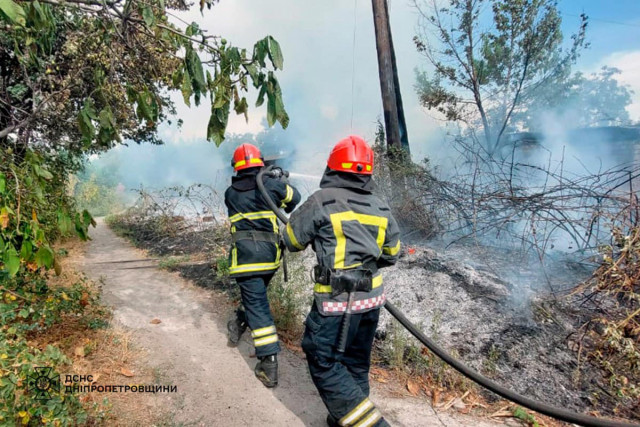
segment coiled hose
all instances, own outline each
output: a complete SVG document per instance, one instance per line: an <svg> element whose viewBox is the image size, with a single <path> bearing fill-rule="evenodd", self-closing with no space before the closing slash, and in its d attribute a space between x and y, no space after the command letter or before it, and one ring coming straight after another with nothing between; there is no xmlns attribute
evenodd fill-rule
<svg viewBox="0 0 640 427"><path fill-rule="evenodd" d="M415 326L397 307L387 300L384 307L399 323L432 352L463 375L487 389L504 398L529 409L562 421L589 427L639 427L640 425L581 414L537 401L521 395L500 385L457 360ZM288 219L276 205L264 187L263 178L265 174L277 178L282 176L282 171L270 166L261 170L257 177L257 186L270 208L284 224L288 224Z"/></svg>

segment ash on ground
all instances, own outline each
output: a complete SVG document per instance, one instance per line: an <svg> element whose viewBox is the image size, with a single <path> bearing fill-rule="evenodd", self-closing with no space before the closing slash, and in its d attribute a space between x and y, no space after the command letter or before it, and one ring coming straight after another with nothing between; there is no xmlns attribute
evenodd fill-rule
<svg viewBox="0 0 640 427"><path fill-rule="evenodd" d="M520 267L512 260L504 257L494 262L504 267L497 272L491 265L476 261L457 262L464 254L466 260L470 259L471 248L456 249L440 254L431 249L416 247L409 250L405 248L397 265L384 270L386 296L430 336L469 365L503 385L526 396L562 407L571 408L578 411L594 407L593 395L596 379L588 370L578 368L576 355L570 338L580 325L581 314L548 294L539 291L549 284L538 281L542 273L534 267ZM564 273L573 277L575 285L588 276L585 270ZM392 319L386 311L381 318L380 328L384 333ZM558 289L568 287L560 282L569 280L558 276L554 284ZM521 273L519 282L504 280L505 276L516 277L515 269ZM488 248L477 249L487 258ZM493 253L489 258L494 259L499 254ZM598 401L598 410L604 409Z"/></svg>
<svg viewBox="0 0 640 427"><path fill-rule="evenodd" d="M575 348L576 332L587 316L574 308L576 304L564 297L556 299L546 289L565 290L576 285L589 276L589 269L561 260L550 264L544 273L535 263L523 263L510 251L474 246L460 246L437 252L422 246L404 247L398 264L383 270L387 297L430 336L469 365L503 385L528 397L578 411L593 410L608 414L615 405L615 399L607 396L603 374L589 365L578 367ZM233 296L236 287L218 272L214 257L224 253L229 243L228 229L220 225L204 229L181 225L170 235L160 233L146 221L129 221L120 225L121 231L139 246L149 249L152 254L163 256L190 256L206 253L205 262L184 262L174 268L184 277L203 287L227 292ZM315 262L315 254L308 248L302 256L303 269L309 271ZM392 320L389 314L383 311L378 336L384 336ZM302 276L308 286L300 286L310 297L313 285L307 274Z"/></svg>

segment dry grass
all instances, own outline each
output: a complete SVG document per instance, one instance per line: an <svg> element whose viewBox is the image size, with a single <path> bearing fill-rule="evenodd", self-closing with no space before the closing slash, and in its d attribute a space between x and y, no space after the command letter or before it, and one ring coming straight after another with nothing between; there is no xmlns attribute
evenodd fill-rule
<svg viewBox="0 0 640 427"><path fill-rule="evenodd" d="M48 345L57 346L72 362L64 372L71 375L91 375L94 382L77 385L149 385L158 383L157 373L145 365L146 353L132 344L131 333L111 323L111 311L101 304L98 297L100 292L99 286L89 280L74 267L75 260L82 254L84 247L82 242L75 240L68 240L59 245L66 251L67 256L58 256L62 266L62 273L58 276L51 273L47 283L52 287L69 287L80 282L84 283L87 291L83 298L86 303L85 312L82 316L65 316L61 322L47 329L46 333L32 335L29 343L43 350ZM91 392L80 394L80 400L90 414L89 425L130 426L165 424L168 415L162 407L161 396L150 393L108 393Z"/></svg>

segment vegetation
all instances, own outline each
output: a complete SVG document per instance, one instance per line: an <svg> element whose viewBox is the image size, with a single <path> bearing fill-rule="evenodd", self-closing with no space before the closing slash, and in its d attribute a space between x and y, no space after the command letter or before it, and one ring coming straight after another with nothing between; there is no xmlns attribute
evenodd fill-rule
<svg viewBox="0 0 640 427"><path fill-rule="evenodd" d="M640 396L640 227L634 225L627 228L614 227L612 243L601 247L603 259L601 266L597 269L591 281L576 290L581 296L582 303L592 308L592 312L580 332L579 358L584 358L603 370L606 381L606 394L594 397L597 401L613 398L621 410L626 406L634 408Z"/></svg>
<svg viewBox="0 0 640 427"><path fill-rule="evenodd" d="M434 68L433 74L422 73L418 74L417 89L423 106L440 112L449 121L461 123L470 137L480 139L484 150L490 155L494 155L508 133L517 130L538 130L546 113L562 114L567 107L577 110L572 122L579 126L628 123L629 117L625 108L631 101L629 89L612 78L619 70L605 67L598 73L587 77L580 73L571 74L571 67L587 44L585 40L588 18L582 13L579 27L566 44L561 29L562 20L555 0L449 0L443 6L436 1L416 0L416 5L421 14L421 32L414 40L418 50ZM493 25L479 25L485 20L492 19Z"/></svg>
<svg viewBox="0 0 640 427"><path fill-rule="evenodd" d="M81 424L87 421L96 421L95 417L81 401L79 394L65 392L62 380L58 374L71 372L73 348L79 344L71 335L77 333L87 335L90 330L102 327L107 321L106 312L99 304L96 293L91 284L78 275L67 272L57 278L31 272L4 280L0 286L0 425L64 425ZM33 379L40 372L35 368L51 368L52 372L46 376L60 379L60 388L51 387L49 399L40 399L34 388Z"/></svg>
<svg viewBox="0 0 640 427"><path fill-rule="evenodd" d="M52 249L57 239L75 235L88 240L88 228L95 223L89 210L100 216L115 206L115 182L105 182L90 172L80 184L69 177L80 172L86 157L130 141L160 144L159 124L171 123L174 107L169 94L180 90L187 105L199 105L204 96L211 98L211 114L207 126L207 138L219 146L223 141L230 112L247 115L248 103L245 95L252 87L258 91L257 106L266 102L268 124L286 127L289 120L275 72L283 68L283 57L278 42L268 35L249 49L237 48L222 37L207 34L195 23L182 24L175 14L188 6L180 1L94 0L44 1L0 0L0 396L0 424L78 424L87 418L76 396L57 394L46 403L28 390L28 376L35 366L49 366L55 375L70 362L55 345L39 348L37 338L68 319L80 316L92 297L83 284L54 288L49 270L62 274L61 256ZM217 0L202 0L200 8L211 7ZM95 318L86 325L102 323Z"/></svg>

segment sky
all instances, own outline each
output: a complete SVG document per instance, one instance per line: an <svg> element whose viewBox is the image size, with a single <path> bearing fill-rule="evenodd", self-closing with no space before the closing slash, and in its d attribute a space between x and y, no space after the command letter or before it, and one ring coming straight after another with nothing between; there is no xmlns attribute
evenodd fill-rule
<svg viewBox="0 0 640 427"><path fill-rule="evenodd" d="M222 35L235 46L251 48L254 42L270 34L280 42L285 58L284 70L277 73L291 122L284 135L304 150L298 150L294 166L296 172L318 174L323 170L329 150L338 140L350 134L358 134L373 140L377 120L382 113L371 4L368 0L327 0L323 1L277 0L223 0L201 16L196 7L180 16L187 21L195 21L210 34ZM633 119L640 120L640 0L587 0L559 0L559 8L563 16L563 30L566 36L577 30L580 13L584 12L591 18L587 37L592 46L583 53L574 69L590 73L605 65L621 68L620 81L635 89L634 102L628 109ZM412 40L416 32L418 14L411 0L389 0L391 23L410 142L414 160L419 160L437 151L443 130L443 122L421 107L414 89L416 69L428 69L424 59L417 53ZM179 115L184 121L182 128L163 128L162 135L169 144L182 144L186 149L203 144L212 144L206 151L212 157L207 173L195 174L196 168L202 168L202 158L173 167L178 169L171 183L185 183L209 176L228 164L228 159L222 159L212 143L206 143L206 129L210 108L206 102L199 107L189 108L183 105L180 94L175 95ZM249 123L232 113L228 131L233 133L258 132L265 128L266 107L250 110ZM123 156L123 170L135 170L135 164L152 155L161 163L163 149L158 147L134 146L118 149ZM143 173L131 177L131 182L150 180ZM251 106L255 100L255 93L248 98Z"/></svg>

